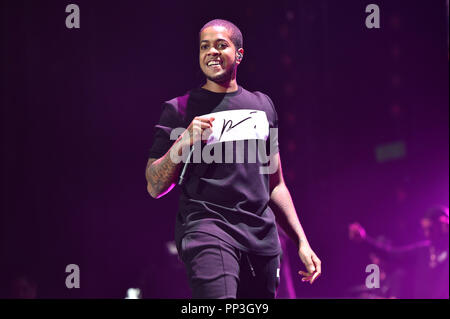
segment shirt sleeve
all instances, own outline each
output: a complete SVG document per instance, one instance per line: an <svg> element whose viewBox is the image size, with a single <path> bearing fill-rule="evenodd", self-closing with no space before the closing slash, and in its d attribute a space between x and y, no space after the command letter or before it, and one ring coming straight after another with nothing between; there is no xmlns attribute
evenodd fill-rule
<svg viewBox="0 0 450 319"><path fill-rule="evenodd" d="M175 140L171 140L170 137L172 130L179 127L182 127L182 122L179 114L175 106L170 103L163 103L162 112L158 124L154 128L153 144L152 145L149 152L149 158L159 158L166 154L173 144Z"/></svg>
<svg viewBox="0 0 450 319"><path fill-rule="evenodd" d="M268 100L271 107L270 117L269 120L269 137L267 140L268 145L266 145L266 147L267 151L272 155L276 155L279 151L278 130L278 115L274 106L273 102L269 96L265 95Z"/></svg>

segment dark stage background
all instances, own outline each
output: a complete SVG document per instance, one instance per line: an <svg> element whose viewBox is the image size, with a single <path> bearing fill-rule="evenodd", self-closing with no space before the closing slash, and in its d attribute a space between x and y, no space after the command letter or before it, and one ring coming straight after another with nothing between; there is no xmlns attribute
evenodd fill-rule
<svg viewBox="0 0 450 319"><path fill-rule="evenodd" d="M298 298L341 298L350 296L350 288L364 283L368 256L348 236L348 224L358 220L373 236L382 235L399 244L422 239L419 220L428 208L436 204L449 205L449 174L448 11L445 1L372 1L380 6L381 29L367 29L365 25L367 1L282 1L221 3L181 1L72 1L80 7L80 29L67 29L65 25L67 1L1 1L1 86L2 152L1 161L0 288L2 296L9 296L9 285L13 277L24 273L37 284L37 296L41 298L124 298L128 287L141 287L145 298L183 298L189 296L184 270L175 256L168 253L167 245L173 238L178 188L157 201L147 194L144 172L155 125L159 117L162 103L204 82L198 63L197 33L204 23L214 18L230 19L243 31L245 55L238 73L238 83L248 89L262 91L272 97L280 118L280 145L285 178L310 243L323 262L323 275L313 286L301 283L297 273L301 266L293 244L284 252L291 264L296 293ZM69 264L79 264L81 289L67 289L65 267Z"/></svg>

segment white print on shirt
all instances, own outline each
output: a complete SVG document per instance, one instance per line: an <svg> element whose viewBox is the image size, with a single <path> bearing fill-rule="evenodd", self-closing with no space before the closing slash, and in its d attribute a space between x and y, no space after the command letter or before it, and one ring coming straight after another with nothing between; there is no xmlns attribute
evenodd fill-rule
<svg viewBox="0 0 450 319"><path fill-rule="evenodd" d="M211 133L206 140L206 144L203 148L200 141L192 147L185 146L182 150L182 155L178 155L178 149L172 148L170 154L172 162L177 163L183 162L204 163L208 164L213 163L257 163L257 156L260 163L269 165L260 167L260 174L273 174L277 169L271 157L277 153L277 142L278 128L269 128L269 124L265 111L246 109L235 110L218 112L206 114L198 117L207 118L214 117L213 127L210 130ZM170 140L176 140L185 130L184 128L176 128L171 131ZM270 152L267 156L266 144L266 140L270 136ZM244 141L247 141L247 159L245 162ZM207 134L205 129L202 134Z"/></svg>
<svg viewBox="0 0 450 319"><path fill-rule="evenodd" d="M257 139L266 140L269 134L269 125L265 111L246 109L240 109L238 110L234 110L211 113L200 116L200 117L205 118L214 117L213 127L211 129L212 132L207 141L208 145L220 142Z"/></svg>

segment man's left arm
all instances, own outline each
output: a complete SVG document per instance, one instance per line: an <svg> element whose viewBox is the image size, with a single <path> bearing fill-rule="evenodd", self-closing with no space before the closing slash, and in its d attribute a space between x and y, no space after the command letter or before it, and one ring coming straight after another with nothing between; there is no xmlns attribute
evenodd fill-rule
<svg viewBox="0 0 450 319"><path fill-rule="evenodd" d="M270 194L270 198L269 205L274 213L277 222L291 239L293 240L297 247L299 256L308 271L298 271L303 276L302 281L308 281L312 284L321 273L321 262L310 246L307 239L298 217L289 191L284 181L279 153L277 154L271 157L272 165L277 168L276 171L269 176Z"/></svg>

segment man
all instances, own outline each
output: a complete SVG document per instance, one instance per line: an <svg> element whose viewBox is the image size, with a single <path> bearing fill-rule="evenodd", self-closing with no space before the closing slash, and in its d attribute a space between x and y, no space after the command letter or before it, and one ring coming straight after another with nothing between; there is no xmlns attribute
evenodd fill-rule
<svg viewBox="0 0 450 319"><path fill-rule="evenodd" d="M219 127L220 137L232 129L239 132L236 138L220 143L231 145L233 158L241 156L238 151L238 139L244 139L245 150L251 150L251 138L242 138L253 134L252 129L240 130L251 116L237 122L223 120L223 124L215 121L215 117L222 116L224 111L257 113L262 111L264 120L254 122L255 137L259 134L258 130L266 125L275 130L278 125L278 118L272 102L268 96L259 92L249 92L237 84L236 78L237 68L243 59L244 53L241 31L229 21L216 19L205 24L199 34L199 65L206 78L206 82L201 88L193 89L186 94L166 102L156 131L146 170L147 188L152 198L160 198L174 187L181 175L182 186L175 230L175 240L180 257L185 265L194 298L274 298L279 281L279 268L281 249L275 219L297 246L300 258L307 270L298 272L303 276L302 281L313 283L321 273L321 262L311 248L299 221L289 192L284 182L277 145L277 137L273 133L268 140L275 150L270 155L270 166L276 168L263 175L260 170L262 164L260 158L256 163L249 160L229 162L211 163L200 162L190 163L183 150L192 146L197 150L205 146L203 142ZM186 128L175 141L170 139L171 132L178 127ZM176 156L184 156L185 162L173 161Z"/></svg>

